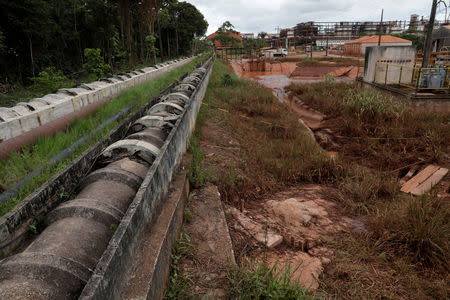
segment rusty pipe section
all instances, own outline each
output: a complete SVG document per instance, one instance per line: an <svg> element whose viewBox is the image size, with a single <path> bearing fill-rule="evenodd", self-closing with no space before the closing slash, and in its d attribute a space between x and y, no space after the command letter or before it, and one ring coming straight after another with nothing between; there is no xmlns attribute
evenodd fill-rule
<svg viewBox="0 0 450 300"><path fill-rule="evenodd" d="M191 100L191 95L207 73L205 68L197 68L158 103L151 107L146 115L132 124L126 137L110 145L99 156L96 170L87 175L78 188L79 192L75 198L60 205L46 216L46 229L22 252L0 261L0 299L72 299L78 297L91 275L117 227L133 199L149 169L158 155L168 135Z"/></svg>

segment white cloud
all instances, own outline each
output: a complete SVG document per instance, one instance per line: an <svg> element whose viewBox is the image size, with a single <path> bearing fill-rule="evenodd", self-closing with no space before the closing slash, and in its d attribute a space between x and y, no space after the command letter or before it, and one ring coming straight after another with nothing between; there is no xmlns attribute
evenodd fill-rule
<svg viewBox="0 0 450 300"><path fill-rule="evenodd" d="M380 19L381 9L384 8L384 20L409 20L410 15L415 13L428 19L431 7L431 0L315 0L229 0L225 1L217 0L185 0L195 5L203 13L209 24L208 34L216 31L223 22L228 20L241 32L252 32L256 33L261 31L274 32L276 27L280 26L281 28L292 27L301 22L310 21L376 21ZM444 19L444 14L439 12L437 19ZM440 7L437 12L443 11Z"/></svg>

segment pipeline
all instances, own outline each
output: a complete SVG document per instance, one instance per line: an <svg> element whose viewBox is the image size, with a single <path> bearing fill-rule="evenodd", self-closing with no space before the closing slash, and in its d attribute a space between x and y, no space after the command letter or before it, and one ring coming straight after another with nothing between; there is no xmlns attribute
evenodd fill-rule
<svg viewBox="0 0 450 300"><path fill-rule="evenodd" d="M0 158L8 158L11 152L18 151L24 146L34 144L40 135L51 135L60 130L64 130L70 122L77 118L81 118L86 116L107 101L117 96L124 91L132 87L145 83L158 77L165 73L190 62L193 57L183 59L165 62L159 65L117 75L90 83L81 85L75 88L60 89L56 93L46 95L41 98L32 99L26 103L19 103L10 108L0 107Z"/></svg>
<svg viewBox="0 0 450 300"><path fill-rule="evenodd" d="M24 251L0 261L0 299L73 299L78 297L91 276L100 258L107 247L110 239L140 187L142 182L150 168L158 157L167 137L176 129L175 124L191 101L191 96L206 74L206 69L201 67L196 69L158 103L149 108L146 115L132 124L126 137L108 146L98 157L95 171L86 176L78 188L78 192L74 199L63 203L47 215L45 222L46 227ZM158 161L158 163L173 164L173 161Z"/></svg>
<svg viewBox="0 0 450 300"><path fill-rule="evenodd" d="M55 166L62 161L72 156L74 152L78 147L82 145L87 141L112 123L120 119L125 115L126 115L136 106L132 103L119 112L115 115L108 119L100 125L90 133L82 137L53 157L49 159L45 167L51 167ZM43 170L43 166L39 166L25 177L14 185L14 186L1 194L0 195L0 203L7 201L17 196L22 189L30 182L36 177L42 174Z"/></svg>

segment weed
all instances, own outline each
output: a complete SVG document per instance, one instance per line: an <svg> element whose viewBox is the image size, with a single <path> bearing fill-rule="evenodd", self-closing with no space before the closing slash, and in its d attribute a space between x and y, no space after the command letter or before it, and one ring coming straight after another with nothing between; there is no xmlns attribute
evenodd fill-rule
<svg viewBox="0 0 450 300"><path fill-rule="evenodd" d="M312 295L304 288L299 285L298 282L292 281L289 268L285 270L279 270L276 266L270 267L265 262L252 267L237 267L229 271L227 277L230 284L230 296L234 299L318 299L318 297Z"/></svg>
<svg viewBox="0 0 450 300"><path fill-rule="evenodd" d="M380 199L387 200L392 200L396 195L398 191L398 187L395 179L389 176L374 173L364 168L356 166L352 166L349 170L346 176L337 183L338 189L342 192L343 196L340 197L341 202L351 208L355 212L361 214L369 214L371 210L375 207L377 203Z"/></svg>
<svg viewBox="0 0 450 300"><path fill-rule="evenodd" d="M323 80L324 80L325 83L331 83L335 82L335 78L334 76L330 74L326 74Z"/></svg>
<svg viewBox="0 0 450 300"><path fill-rule="evenodd" d="M165 292L164 299L194 299L194 295L189 289L193 282L187 275L184 275L179 265L181 259L192 255L193 249L190 236L185 233L181 233L174 246L172 250L172 262L170 266L170 273L167 284Z"/></svg>
<svg viewBox="0 0 450 300"><path fill-rule="evenodd" d="M36 233L37 235L37 230L36 223L37 222L34 221L30 222L29 227L30 232L35 235Z"/></svg>
<svg viewBox="0 0 450 300"><path fill-rule="evenodd" d="M406 110L407 104L401 101L396 101L391 97L385 96L378 92L373 92L366 89L362 91L355 91L350 89L347 95L343 99L344 109L345 107L344 113L347 115L355 115L361 122L376 122L374 123L384 122L392 120L399 120L404 114Z"/></svg>
<svg viewBox="0 0 450 300"><path fill-rule="evenodd" d="M184 212L183 218L184 222L189 223L191 223L194 217L192 212L193 204L193 199L191 195L189 195Z"/></svg>
<svg viewBox="0 0 450 300"><path fill-rule="evenodd" d="M116 232L118 225L114 223L112 224L111 224L109 228L110 232L114 234Z"/></svg>
<svg viewBox="0 0 450 300"><path fill-rule="evenodd" d="M54 67L48 67L39 73L37 77L30 78L34 82L33 89L36 91L44 93L48 91L53 92L65 86L68 79L64 76L60 70L58 70Z"/></svg>
<svg viewBox="0 0 450 300"><path fill-rule="evenodd" d="M197 188L204 186L210 177L210 172L206 169L201 166L202 159L204 155L203 151L201 150L200 143L198 138L195 134L191 136L189 143L189 151L192 155L189 167L188 173L188 177L191 183Z"/></svg>
<svg viewBox="0 0 450 300"><path fill-rule="evenodd" d="M449 272L450 250L450 246L448 242L450 239L450 211L447 203L439 199L436 194L432 192L417 198L413 197L405 200L397 199L398 205L394 209L390 209L383 214L380 219L376 220L374 235L381 245L383 240L386 244L386 251L393 251L408 257L414 262L426 267L431 267L444 270ZM390 228L387 233L386 228Z"/></svg>
<svg viewBox="0 0 450 300"><path fill-rule="evenodd" d="M226 73L224 75L223 73L221 78L222 82L222 85L226 87L227 86L231 86L235 83L233 79L230 74Z"/></svg>

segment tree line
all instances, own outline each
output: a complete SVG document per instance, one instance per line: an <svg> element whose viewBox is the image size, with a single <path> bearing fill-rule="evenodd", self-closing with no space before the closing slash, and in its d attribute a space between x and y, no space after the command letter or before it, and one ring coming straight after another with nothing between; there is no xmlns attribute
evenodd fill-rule
<svg viewBox="0 0 450 300"><path fill-rule="evenodd" d="M131 68L141 63L156 63L157 57L162 59L191 54L200 43L200 39L205 33L209 24L195 6L189 3L175 0L26 0L17 1L0 0L0 83L14 83L29 84L42 71L50 67L72 77L79 75L85 66L100 59L94 70Z"/></svg>

